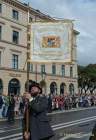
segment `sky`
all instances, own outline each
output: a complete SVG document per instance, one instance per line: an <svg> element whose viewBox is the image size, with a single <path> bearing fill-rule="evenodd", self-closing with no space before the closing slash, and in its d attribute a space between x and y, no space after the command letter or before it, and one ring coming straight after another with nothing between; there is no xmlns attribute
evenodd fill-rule
<svg viewBox="0 0 96 140"><path fill-rule="evenodd" d="M77 49L78 63L81 65L87 65L91 63L92 64L96 63L96 0L21 0L19 1L27 3L29 2L32 7L39 10L45 14L49 15L52 17L60 18L65 19L70 19L75 20L74 23L74 29L75 29L80 32L80 34L77 39Z"/></svg>

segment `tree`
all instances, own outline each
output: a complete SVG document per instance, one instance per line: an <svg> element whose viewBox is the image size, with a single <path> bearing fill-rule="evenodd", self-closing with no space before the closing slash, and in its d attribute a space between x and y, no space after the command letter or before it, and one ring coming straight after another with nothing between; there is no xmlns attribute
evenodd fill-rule
<svg viewBox="0 0 96 140"><path fill-rule="evenodd" d="M96 64L90 64L87 66L80 66L79 64L78 69L78 81L79 89L81 89L81 94L84 89L85 94L86 93L88 89L90 92L90 93L94 93L93 92L96 88Z"/></svg>

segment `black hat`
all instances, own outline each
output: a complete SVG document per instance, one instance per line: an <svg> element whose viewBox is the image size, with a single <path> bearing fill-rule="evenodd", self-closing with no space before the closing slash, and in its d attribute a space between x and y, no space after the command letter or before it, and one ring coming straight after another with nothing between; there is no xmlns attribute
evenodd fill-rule
<svg viewBox="0 0 96 140"><path fill-rule="evenodd" d="M41 88L39 83L35 82L34 82L30 85L29 86L29 92L30 92L32 87L38 87L40 90L40 95L42 92L42 88Z"/></svg>

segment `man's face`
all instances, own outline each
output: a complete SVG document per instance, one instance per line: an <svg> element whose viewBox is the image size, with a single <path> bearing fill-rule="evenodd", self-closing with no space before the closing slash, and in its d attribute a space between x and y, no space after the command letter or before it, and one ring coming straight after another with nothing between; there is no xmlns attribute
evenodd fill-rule
<svg viewBox="0 0 96 140"><path fill-rule="evenodd" d="M38 87L34 86L31 88L31 94L34 95L38 95L36 94L40 93L40 89Z"/></svg>

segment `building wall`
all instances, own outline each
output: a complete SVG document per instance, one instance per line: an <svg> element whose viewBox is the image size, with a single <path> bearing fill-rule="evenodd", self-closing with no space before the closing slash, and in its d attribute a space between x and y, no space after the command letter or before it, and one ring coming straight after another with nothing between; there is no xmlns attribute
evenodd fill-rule
<svg viewBox="0 0 96 140"><path fill-rule="evenodd" d="M21 10L21 9L14 6L6 2L5 2L2 0L2 5L3 9L2 7L2 12L1 16L4 18L8 19L8 20L16 22L18 24L20 24L26 26L27 24L27 12L23 10ZM12 15L12 11L13 9L17 11L19 11L19 20L13 20Z"/></svg>
<svg viewBox="0 0 96 140"><path fill-rule="evenodd" d="M2 13L0 13L0 24L2 27L2 38L0 41L1 62L0 73L0 79L2 80L3 84L3 93L9 94L8 93L8 85L11 79L18 79L20 83L20 92L22 95L25 91L25 85L27 78L26 70L26 66L27 46L27 14L26 10L23 10L6 2L3 0L2 3ZM54 63L56 64L56 75L52 75L52 64L45 64L46 74L45 80L46 86L46 92L47 94L50 93L50 85L53 81L54 82L57 84L57 93L60 94L60 85L61 83L65 83L66 87L65 89L65 93L69 94L69 85L72 83L74 86L74 93L78 93L78 85L77 80L78 76L77 71L77 56L76 51L77 53L76 47L77 49L76 42L76 34L73 34L72 56L72 63L65 64L65 63L62 65L65 65L65 76L63 77L62 78L61 67L62 64ZM33 73L30 73L30 80L37 80L37 82L43 81L42 80L41 71L41 64L38 64L37 67L37 75L36 72L36 65L33 65ZM18 70L13 70L12 67L12 54L15 54L19 56L19 66ZM19 43L17 44L12 43L12 36L13 30L18 31L19 33ZM17 10L19 13L19 20L14 20L12 17L12 11L13 9ZM40 19L39 15L34 15L31 11L30 15L33 19L33 21L39 20L43 20L41 19ZM73 68L73 77L70 77L70 69L71 65Z"/></svg>

